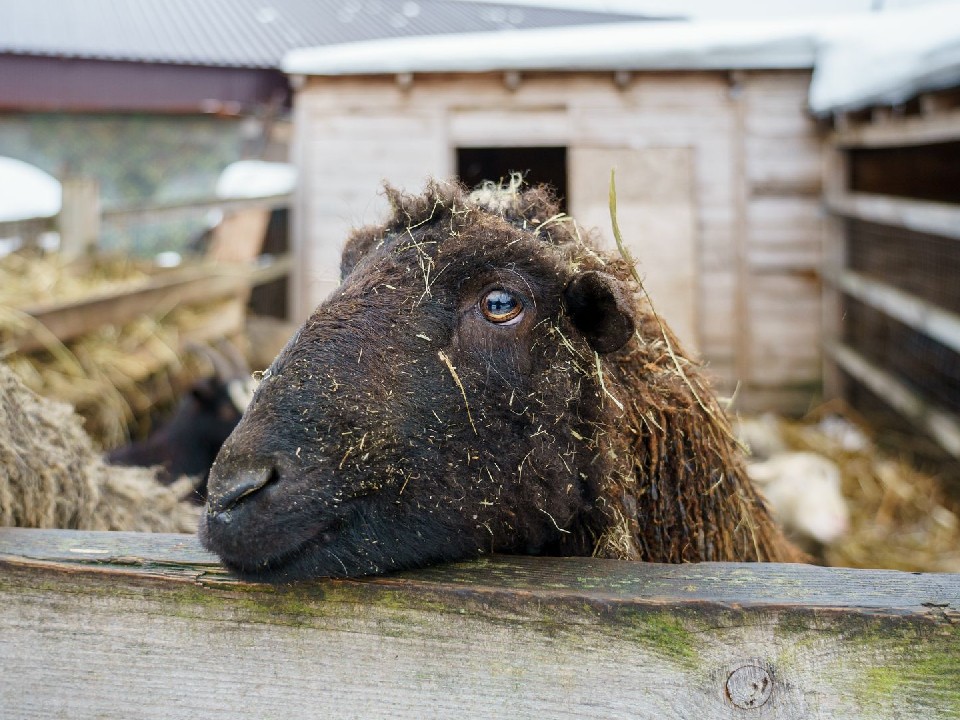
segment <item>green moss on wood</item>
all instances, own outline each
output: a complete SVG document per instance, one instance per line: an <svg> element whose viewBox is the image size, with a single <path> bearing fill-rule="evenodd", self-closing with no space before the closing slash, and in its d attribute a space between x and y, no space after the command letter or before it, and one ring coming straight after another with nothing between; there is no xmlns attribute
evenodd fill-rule
<svg viewBox="0 0 960 720"><path fill-rule="evenodd" d="M636 611L620 613L617 618L619 622L613 626L615 630L622 629L621 637L627 638L642 645L646 649L663 658L683 667L695 667L699 662L698 643L695 635L688 627L680 613L667 610L661 611Z"/></svg>
<svg viewBox="0 0 960 720"><path fill-rule="evenodd" d="M960 628L955 627L951 633L911 644L902 641L895 647L885 647L883 654L875 654L888 660L883 664L877 664L866 668L854 689L859 708L878 710L904 702L906 695L910 696L911 704L918 702L931 708L948 717L960 717Z"/></svg>
<svg viewBox="0 0 960 720"><path fill-rule="evenodd" d="M756 648L755 640L775 639L768 658L784 677L809 672L811 656L820 658L822 677L853 677L853 683L845 680L838 701L857 713L882 710L908 693L924 692L923 705L936 709L934 717L960 717L960 627L931 609L929 615L833 608L773 607L746 609L733 605L695 603L658 605L654 599L622 604L596 594L591 586L609 581L603 577L584 574L576 579L584 591L539 595L524 587L513 589L493 583L463 586L451 581L411 585L401 577L388 581L321 581L281 587L243 583L218 568L205 569L165 564L163 578L7 566L0 573L0 592L27 599L42 593L113 597L150 605L150 612L188 619L216 618L228 622L336 630L352 627L357 621L375 623L377 632L390 637L424 638L434 633L441 615L455 615L469 622L491 625L549 638L551 653L607 637L616 642L632 642L640 655L651 654L686 674L705 671L704 663L718 661L705 642L728 646L738 638L748 639L745 646ZM731 573L733 583L743 580L747 573ZM836 647L837 654L824 654L825 643ZM644 593L655 596L655 588L647 587ZM850 666L851 656L863 662Z"/></svg>

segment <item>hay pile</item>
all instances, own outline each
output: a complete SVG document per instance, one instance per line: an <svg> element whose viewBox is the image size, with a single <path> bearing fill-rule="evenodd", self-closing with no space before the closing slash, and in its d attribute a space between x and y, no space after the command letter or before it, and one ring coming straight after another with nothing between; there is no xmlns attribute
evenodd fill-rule
<svg viewBox="0 0 960 720"><path fill-rule="evenodd" d="M59 302L80 299L91 294L136 287L146 282L150 277L146 264L121 257L101 257L91 264L78 265L65 263L58 255L40 256L30 254L12 253L0 259L0 305L23 307L48 302L54 298Z"/></svg>
<svg viewBox="0 0 960 720"><path fill-rule="evenodd" d="M177 398L189 382L204 369L191 359L182 362L179 351L187 338L201 341L237 303L235 297L177 306L174 300L121 326L106 325L64 344L24 308L52 302L67 303L91 297L141 288L157 275L149 263L123 257L103 256L66 264L55 256L44 257L28 254L12 254L0 259L0 358L33 392L70 404L86 421L86 431L99 446L110 449L126 443L131 436L143 436L150 428L150 412ZM26 337L43 345L43 349L24 353L18 349Z"/></svg>
<svg viewBox="0 0 960 720"><path fill-rule="evenodd" d="M83 429L81 420L68 405L42 398L27 389L9 368L0 364L0 526L170 532L195 532L200 508L181 500L193 492L193 482L186 479L166 488L155 481L155 472L145 469L106 466Z"/></svg>
<svg viewBox="0 0 960 720"><path fill-rule="evenodd" d="M848 419L831 416L817 423L788 421L767 416L763 422L770 426L772 438L786 449L815 452L835 462L841 470L841 490L851 509L851 531L823 548L824 560L831 566L892 569L929 572L960 572L960 509L948 500L936 478L920 472L904 460L884 455L870 439L868 430Z"/></svg>
<svg viewBox="0 0 960 720"><path fill-rule="evenodd" d="M28 354L14 352L0 358L31 390L46 397L55 398L72 406L87 420L87 432L104 448L112 448L127 442L129 426L153 409L157 396L175 398L184 383L177 376L196 376L199 368L182 359L177 350L194 329L203 327L223 312L233 300L206 305L179 307L159 317L143 316L121 327L107 325L63 346L54 339L47 345L47 350ZM4 325L2 315L10 309L0 306L0 326ZM144 384L149 377L152 385Z"/></svg>

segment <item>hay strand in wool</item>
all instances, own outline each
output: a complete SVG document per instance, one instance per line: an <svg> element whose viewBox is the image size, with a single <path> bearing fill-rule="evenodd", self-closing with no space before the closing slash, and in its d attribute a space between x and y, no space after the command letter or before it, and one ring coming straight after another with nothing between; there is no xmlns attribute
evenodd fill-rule
<svg viewBox="0 0 960 720"><path fill-rule="evenodd" d="M704 402L684 371L670 341L670 335L655 308L652 298L647 291L636 268L636 262L626 246L620 230L617 218L617 206L615 178L615 169L611 169L609 196L609 207L612 231L619 253L628 266L631 276L640 288L649 303L651 313L659 328L669 355L679 375L686 384L702 409L725 435L739 445L739 442L726 420L720 420Z"/></svg>

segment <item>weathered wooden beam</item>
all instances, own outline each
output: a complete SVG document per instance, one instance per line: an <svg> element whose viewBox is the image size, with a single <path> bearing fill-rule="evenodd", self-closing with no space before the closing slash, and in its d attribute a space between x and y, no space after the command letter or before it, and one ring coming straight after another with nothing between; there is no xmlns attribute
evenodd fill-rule
<svg viewBox="0 0 960 720"><path fill-rule="evenodd" d="M142 223L165 221L169 222L182 217L188 218L195 216L198 211L211 210L219 210L225 213L251 209L269 209L289 207L292 201L292 193L257 198L227 199L213 197L161 204L156 203L131 206L104 208L101 214L104 222L109 224Z"/></svg>
<svg viewBox="0 0 960 720"><path fill-rule="evenodd" d="M188 536L2 529L0 533L0 699L4 717L26 718L444 717L530 718L954 718L960 715L960 575L718 563L673 566L587 559L495 557L370 580L322 580L278 587L241 582L225 571Z"/></svg>
<svg viewBox="0 0 960 720"><path fill-rule="evenodd" d="M903 228L916 231L935 234L950 238L960 239L960 206L955 204L913 200L864 193L849 193L842 195L826 195L825 200L828 209L836 215Z"/></svg>
<svg viewBox="0 0 960 720"><path fill-rule="evenodd" d="M879 124L854 124L838 125L830 140L830 144L841 148L870 147L891 147L953 141L960 138L960 109L942 110L921 115L890 118Z"/></svg>
<svg viewBox="0 0 960 720"><path fill-rule="evenodd" d="M738 73L731 76L731 81L739 91L728 93L733 121L731 132L731 141L733 145L733 167L732 200L733 222L733 248L735 281L733 285L734 342L734 366L737 378L742 381L752 381L754 372L754 359L751 350L754 345L754 330L750 310L750 293L754 286L750 265L749 230L750 223L749 208L750 193L747 148L747 119L748 115L747 100L742 92L745 74Z"/></svg>
<svg viewBox="0 0 960 720"><path fill-rule="evenodd" d="M259 286L288 276L292 273L294 265L292 254L288 252L274 257L263 264L255 266L250 275L250 282L251 286Z"/></svg>
<svg viewBox="0 0 960 720"><path fill-rule="evenodd" d="M250 292L249 269L237 267L215 267L204 265L186 267L162 273L135 289L128 287L111 288L77 300L45 303L19 309L42 325L53 336L62 342L78 337L106 324L122 325L141 315L166 311L177 305L208 301L231 296L244 298ZM45 347L45 338L27 334L15 339L14 343L20 352L30 352Z"/></svg>
<svg viewBox="0 0 960 720"><path fill-rule="evenodd" d="M868 360L851 348L839 343L827 344L826 349L840 366L912 423L932 437L942 448L955 457L960 458L960 418L922 397L912 389L892 375Z"/></svg>
<svg viewBox="0 0 960 720"><path fill-rule="evenodd" d="M827 279L838 276L846 269L848 242L844 220L834 215L826 215L823 225L823 237L822 276ZM828 144L824 149L822 160L824 195L828 202L832 199L843 196L848 192L849 174L849 154ZM839 342L842 334L842 297L835 285L827 282L822 284L821 323L822 342L829 344ZM829 353L822 353L823 398L827 400L844 397L845 392L843 374Z"/></svg>
<svg viewBox="0 0 960 720"><path fill-rule="evenodd" d="M941 308L912 294L856 272L847 270L828 280L842 291L960 353L960 315Z"/></svg>

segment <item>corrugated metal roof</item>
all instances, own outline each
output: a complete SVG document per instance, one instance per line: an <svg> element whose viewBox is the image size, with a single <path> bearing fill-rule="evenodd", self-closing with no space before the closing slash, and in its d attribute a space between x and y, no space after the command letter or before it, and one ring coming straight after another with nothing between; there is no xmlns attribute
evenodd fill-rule
<svg viewBox="0 0 960 720"><path fill-rule="evenodd" d="M291 49L386 38L588 24L625 20L643 20L637 16L529 6L443 0L0 0L0 53L27 55L231 67L278 68L285 53Z"/></svg>

